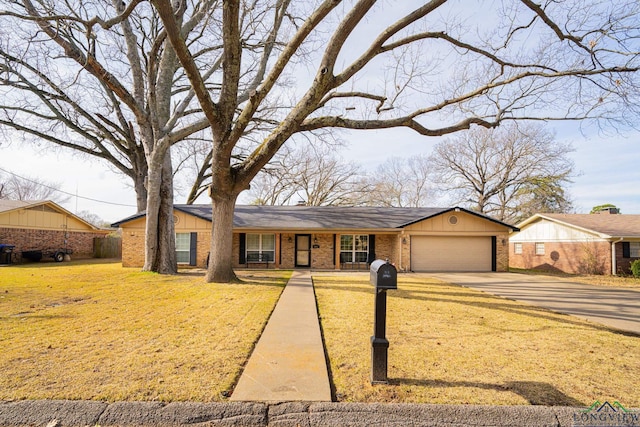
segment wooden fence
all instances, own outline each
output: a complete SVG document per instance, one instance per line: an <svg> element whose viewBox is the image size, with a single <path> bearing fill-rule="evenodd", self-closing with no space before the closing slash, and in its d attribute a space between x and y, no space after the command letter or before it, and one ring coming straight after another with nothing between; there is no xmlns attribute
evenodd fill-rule
<svg viewBox="0 0 640 427"><path fill-rule="evenodd" d="M122 258L122 241L121 237L104 237L102 238L94 238L93 243L93 254L94 258Z"/></svg>

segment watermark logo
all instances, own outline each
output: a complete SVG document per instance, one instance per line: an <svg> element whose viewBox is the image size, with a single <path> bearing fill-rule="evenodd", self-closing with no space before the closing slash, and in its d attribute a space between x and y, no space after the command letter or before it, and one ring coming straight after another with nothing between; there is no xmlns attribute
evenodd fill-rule
<svg viewBox="0 0 640 427"><path fill-rule="evenodd" d="M636 426L640 427L640 412L636 412L628 410L619 401L614 401L613 403L596 401L587 409L574 413L572 426L577 427L632 427Z"/></svg>

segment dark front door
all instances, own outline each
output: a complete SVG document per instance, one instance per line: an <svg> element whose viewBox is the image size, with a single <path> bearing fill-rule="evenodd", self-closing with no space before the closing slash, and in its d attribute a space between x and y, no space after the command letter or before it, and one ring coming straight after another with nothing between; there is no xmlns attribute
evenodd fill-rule
<svg viewBox="0 0 640 427"><path fill-rule="evenodd" d="M296 245L295 252L296 250L295 265L297 267L311 267L311 235L304 234L300 234L296 236Z"/></svg>

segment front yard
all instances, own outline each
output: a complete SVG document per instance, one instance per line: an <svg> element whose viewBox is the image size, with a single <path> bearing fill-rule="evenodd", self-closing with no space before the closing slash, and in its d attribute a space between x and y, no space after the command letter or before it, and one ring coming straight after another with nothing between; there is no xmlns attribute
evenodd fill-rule
<svg viewBox="0 0 640 427"><path fill-rule="evenodd" d="M387 338L390 342L388 374L391 384L371 386L370 382L371 348L369 338L373 335L374 311L374 290L367 275L325 273L313 275L324 337L337 396L340 401L369 402L406 402L450 404L547 405L589 406L596 401L618 401L627 407L640 407L640 338L614 332L600 325L436 280L420 279L410 274L398 275L398 290L388 291L387 312Z"/></svg>
<svg viewBox="0 0 640 427"><path fill-rule="evenodd" d="M205 284L202 272L182 273L176 276L163 276L120 267L120 263L85 262L0 267L0 400L35 399L81 399L115 401L225 401L291 274L287 271L241 271L245 284ZM640 337L616 333L599 325L473 290L408 274L399 275L399 290L388 292L389 385L370 386L370 337L373 333L374 292L367 273L329 273L313 273L321 323L337 400L357 402L401 402L498 405L565 405L587 407L596 401L620 401L626 408L640 407Z"/></svg>
<svg viewBox="0 0 640 427"><path fill-rule="evenodd" d="M221 401L234 384L269 316L288 278L289 272L251 274L244 284L223 285L205 283L201 273L164 276L121 267L121 263L100 263L92 262L48 263L1 267L0 275L0 400L27 399L58 399L196 401Z"/></svg>

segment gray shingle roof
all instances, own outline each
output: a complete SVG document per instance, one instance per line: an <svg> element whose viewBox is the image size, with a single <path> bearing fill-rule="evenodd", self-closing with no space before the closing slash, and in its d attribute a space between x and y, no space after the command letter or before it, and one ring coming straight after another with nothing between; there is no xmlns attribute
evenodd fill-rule
<svg viewBox="0 0 640 427"><path fill-rule="evenodd" d="M354 229L397 229L428 218L456 209L487 219L515 230L515 227L462 208L411 208L320 206L256 206L236 205L234 213L234 228L245 229L301 229L312 230L316 229L329 230ZM212 221L212 209L210 204L196 205L179 205L174 205L175 209L209 221ZM145 213L141 212L111 225L115 227L132 220L143 217Z"/></svg>
<svg viewBox="0 0 640 427"><path fill-rule="evenodd" d="M237 206L234 215L234 226L238 228L262 228L281 229L292 228L315 229L391 229L398 228L424 218L439 214L447 210L440 208L392 208L370 207L340 207L326 206L322 207L300 206Z"/></svg>

